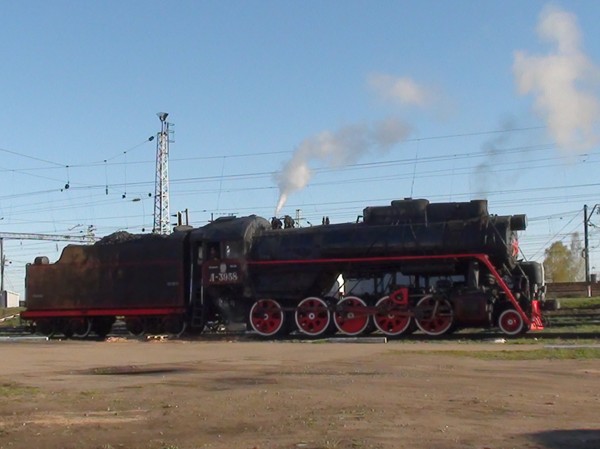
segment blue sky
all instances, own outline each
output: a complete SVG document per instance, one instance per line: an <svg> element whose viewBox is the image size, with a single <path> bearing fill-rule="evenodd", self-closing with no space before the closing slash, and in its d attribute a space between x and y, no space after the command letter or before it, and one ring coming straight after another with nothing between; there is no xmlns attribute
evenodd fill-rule
<svg viewBox="0 0 600 449"><path fill-rule="evenodd" d="M0 170L4 182L0 197L0 231L81 235L91 225L99 237L116 231L149 232L153 223L156 141L147 141L161 129L156 112L167 111L174 133L169 162L171 214L188 208L192 225L204 225L211 216L255 214L271 218L284 191L287 199L280 212L295 215L298 208L305 222L319 223L325 214L334 222L354 221L365 206L389 204L389 200L411 196L438 201L463 201L487 197L492 214L528 214L530 226L520 237L526 257L542 261L544 249L554 240L569 242L571 232L583 232L583 205L599 202L598 164L600 44L595 34L600 3L588 1L550 3L539 1L326 1L102 1L39 1L5 2L0 33L0 119L3 131L0 147ZM55 261L64 243L5 240L6 289L22 292L24 265L43 253ZM592 266L600 270L600 235L591 227Z"/></svg>

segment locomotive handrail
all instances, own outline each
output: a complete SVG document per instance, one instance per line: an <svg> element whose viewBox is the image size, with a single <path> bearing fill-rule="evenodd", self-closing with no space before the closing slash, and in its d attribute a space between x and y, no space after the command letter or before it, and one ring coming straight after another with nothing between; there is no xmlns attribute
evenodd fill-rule
<svg viewBox="0 0 600 449"><path fill-rule="evenodd" d="M351 262L375 262L429 260L436 259L440 260L449 259L480 258L488 258L487 254L477 253L456 253L458 254L434 255L420 255L398 256L381 256L359 257L351 257L345 258L341 257L317 259L313 259L261 260L248 260L248 265L272 265L283 264L287 265L294 264L320 264Z"/></svg>

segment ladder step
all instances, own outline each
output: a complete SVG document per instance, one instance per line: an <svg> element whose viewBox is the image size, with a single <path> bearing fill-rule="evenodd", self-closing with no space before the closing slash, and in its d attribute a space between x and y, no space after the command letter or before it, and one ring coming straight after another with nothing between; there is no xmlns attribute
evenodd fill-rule
<svg viewBox="0 0 600 449"><path fill-rule="evenodd" d="M204 322L203 305L198 301L194 301L192 305L192 312L191 323L192 327L196 328L204 326Z"/></svg>

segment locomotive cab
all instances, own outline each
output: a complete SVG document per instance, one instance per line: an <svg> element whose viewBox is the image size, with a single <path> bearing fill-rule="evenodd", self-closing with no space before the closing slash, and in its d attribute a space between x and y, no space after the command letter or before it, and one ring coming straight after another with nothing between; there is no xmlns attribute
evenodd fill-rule
<svg viewBox="0 0 600 449"><path fill-rule="evenodd" d="M231 325L231 323L244 323L247 315L247 270L246 255L251 244L253 234L258 229L268 228L269 224L266 220L255 216L247 217L222 217L201 228L193 230L190 235L190 243L196 262L193 267L190 303L193 329L200 330L206 326Z"/></svg>
<svg viewBox="0 0 600 449"><path fill-rule="evenodd" d="M199 259L202 260L202 278L203 284L208 286L212 285L237 284L242 282L243 276L241 269L242 264L240 260L243 256L243 242L240 240L227 240L229 241L217 242L211 241L205 242L203 246L199 248Z"/></svg>

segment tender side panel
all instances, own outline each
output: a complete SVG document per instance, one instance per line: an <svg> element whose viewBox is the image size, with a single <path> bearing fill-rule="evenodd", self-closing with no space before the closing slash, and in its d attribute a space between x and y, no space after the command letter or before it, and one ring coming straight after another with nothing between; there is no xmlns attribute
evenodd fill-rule
<svg viewBox="0 0 600 449"><path fill-rule="evenodd" d="M181 239L157 238L155 239L141 239L118 243L88 246L71 245L65 248L59 261L53 264L29 265L27 269L26 286L26 303L28 310L56 309L54 310L114 308L146 308L184 305L184 288L183 247Z"/></svg>

